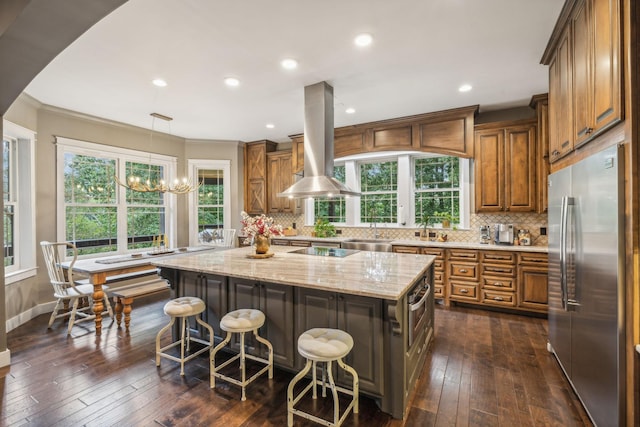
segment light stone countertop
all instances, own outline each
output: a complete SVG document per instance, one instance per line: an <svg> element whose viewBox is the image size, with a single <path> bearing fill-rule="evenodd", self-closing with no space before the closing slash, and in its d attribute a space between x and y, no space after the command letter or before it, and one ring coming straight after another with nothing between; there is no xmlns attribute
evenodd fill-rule
<svg viewBox="0 0 640 427"><path fill-rule="evenodd" d="M221 251L206 252L189 255L154 260L152 265L207 274L213 274L316 289L397 301L408 292L416 280L424 274L435 258L428 255L398 254L394 253L361 251L342 258L289 253L301 248L284 246L271 246L270 251L274 253L274 257L262 259L253 259L248 257L255 252L252 247L246 247Z"/></svg>

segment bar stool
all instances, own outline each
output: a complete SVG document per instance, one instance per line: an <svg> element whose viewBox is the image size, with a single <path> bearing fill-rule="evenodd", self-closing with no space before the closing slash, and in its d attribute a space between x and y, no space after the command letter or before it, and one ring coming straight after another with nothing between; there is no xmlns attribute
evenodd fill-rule
<svg viewBox="0 0 640 427"><path fill-rule="evenodd" d="M180 362L181 368L180 375L184 376L184 363L212 348L214 341L214 333L212 327L200 319L199 314L205 310L205 304L201 298L186 296L171 300L164 305L164 313L171 317L169 324L162 328L158 333L156 337L156 366L160 366L161 357ZM164 347L160 348L160 344L161 336L172 327L175 322L176 318L181 318L181 334L180 339ZM191 336L188 321L190 316L194 316L197 322L209 331L209 341ZM197 342L206 346L185 357L185 344L187 353L190 349L190 342ZM180 358L167 353L165 351L180 344Z"/></svg>
<svg viewBox="0 0 640 427"><path fill-rule="evenodd" d="M342 360L351 350L353 346L353 338L347 333L341 330L325 328L314 328L303 333L298 340L298 352L307 359L305 366L290 382L287 393L287 423L289 427L293 426L293 418L294 414L327 426L340 426L352 408L354 413L358 413L358 403L359 385L357 372L351 367L345 364ZM302 411L294 407L303 396L312 388L313 399L317 398L316 386L318 385L316 366L317 362L325 362L329 381L329 387L332 391L334 406L333 422L323 419ZM332 361L337 362L340 367L351 375L353 379L352 391L335 384L332 371ZM312 368L312 380L301 392L298 396L294 397L294 386L309 372ZM338 391L351 396L351 401L341 417L339 409ZM325 372L323 367L322 381L323 398L326 396Z"/></svg>
<svg viewBox="0 0 640 427"><path fill-rule="evenodd" d="M265 319L265 315L260 310L252 309L239 309L228 313L220 320L220 328L227 332L225 339L212 350L210 356L211 369L210 372L210 388L215 388L215 379L216 377L241 387L242 391L241 401L246 401L245 387L268 369L268 379L273 378L273 348L270 342L258 335L258 329L263 326ZM233 333L240 333L240 353L234 356L217 367L215 364L215 357L216 353L229 343ZM268 359L263 358L245 353L245 332L253 332L257 341L262 343L268 348ZM241 380L239 380L225 375L218 372L237 359L240 359ZM246 380L246 358L263 363L266 365L262 368L250 378Z"/></svg>

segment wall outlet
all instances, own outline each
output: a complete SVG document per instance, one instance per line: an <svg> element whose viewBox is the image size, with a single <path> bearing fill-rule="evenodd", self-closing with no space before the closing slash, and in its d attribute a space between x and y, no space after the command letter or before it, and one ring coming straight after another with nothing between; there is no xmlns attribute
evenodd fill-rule
<svg viewBox="0 0 640 427"><path fill-rule="evenodd" d="M542 236L547 235L547 228L545 227L540 227L540 235Z"/></svg>
<svg viewBox="0 0 640 427"><path fill-rule="evenodd" d="M420 237L420 233L421 232L418 231L414 232L415 237Z"/></svg>
<svg viewBox="0 0 640 427"><path fill-rule="evenodd" d="M340 229L336 229L336 233L337 235L341 235L342 234L342 230Z"/></svg>

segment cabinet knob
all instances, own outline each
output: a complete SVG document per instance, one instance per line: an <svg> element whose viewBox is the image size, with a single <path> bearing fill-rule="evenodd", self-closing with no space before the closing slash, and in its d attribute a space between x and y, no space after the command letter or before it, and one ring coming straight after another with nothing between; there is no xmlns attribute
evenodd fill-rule
<svg viewBox="0 0 640 427"><path fill-rule="evenodd" d="M561 153L557 150L554 150L552 153L552 156L557 156Z"/></svg>
<svg viewBox="0 0 640 427"><path fill-rule="evenodd" d="M468 270L463 268L463 269L458 270L461 272L459 273L467 273L468 271Z"/></svg>
<svg viewBox="0 0 640 427"><path fill-rule="evenodd" d="M502 282L497 282L493 284L498 287L502 287L504 286Z"/></svg>
<svg viewBox="0 0 640 427"><path fill-rule="evenodd" d="M493 298L495 301L503 301L503 298L499 296L497 296Z"/></svg>
<svg viewBox="0 0 640 427"><path fill-rule="evenodd" d="M590 134L594 132L593 131L594 129L590 127L586 129L586 134Z"/></svg>
<svg viewBox="0 0 640 427"><path fill-rule="evenodd" d="M460 293L461 293L465 294L469 292L468 289L460 289Z"/></svg>

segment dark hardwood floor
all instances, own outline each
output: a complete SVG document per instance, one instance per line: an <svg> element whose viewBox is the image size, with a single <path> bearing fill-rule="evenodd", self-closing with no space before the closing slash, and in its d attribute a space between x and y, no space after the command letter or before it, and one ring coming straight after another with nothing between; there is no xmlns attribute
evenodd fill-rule
<svg viewBox="0 0 640 427"><path fill-rule="evenodd" d="M59 320L47 331L48 315L42 315L9 333L8 342L12 360L11 367L0 368L0 425L67 426L246 426L286 426L286 388L293 374L276 369L272 382L263 377L247 388L247 401L241 403L239 388L220 382L215 390L210 390L208 358L203 357L186 364L184 377L179 376L179 364L163 359L161 368L155 368L155 334L168 321L161 310L165 301L157 298L136 302L132 315L131 332L129 336L106 320L101 339L96 339L92 329L75 326L71 337L66 337L66 326ZM552 356L546 350L546 320L458 307L449 309L438 306L436 312L436 334L405 421L394 420L378 410L374 402L362 396L359 415L347 417L346 426L582 426L591 424ZM331 405L316 402L317 410L330 415ZM296 417L295 426L316 425Z"/></svg>

